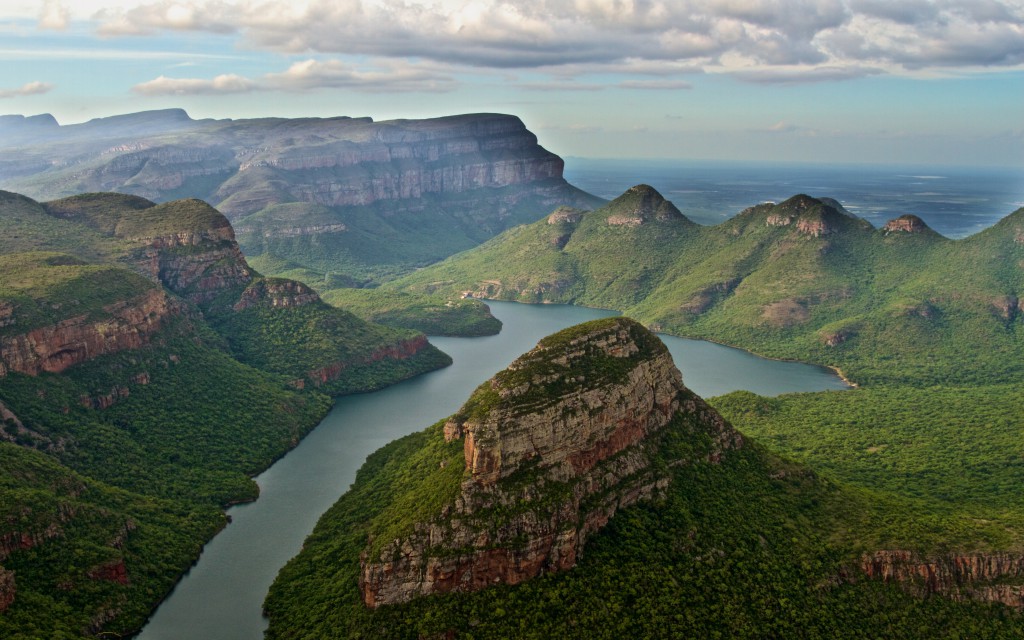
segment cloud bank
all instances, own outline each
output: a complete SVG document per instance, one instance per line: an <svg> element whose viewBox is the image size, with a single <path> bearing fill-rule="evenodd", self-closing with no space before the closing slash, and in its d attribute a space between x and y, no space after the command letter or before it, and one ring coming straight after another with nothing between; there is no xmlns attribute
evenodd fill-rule
<svg viewBox="0 0 1024 640"><path fill-rule="evenodd" d="M343 88L370 93L379 92L440 92L452 90L456 84L453 78L422 66L386 63L379 67L368 70L359 69L338 60L321 61L310 59L292 64L285 72L266 74L259 78L252 79L232 74L223 74L210 79L160 77L133 87L135 93L148 96L167 95L208 95L242 93L261 91L304 91L327 88Z"/></svg>
<svg viewBox="0 0 1024 640"><path fill-rule="evenodd" d="M721 71L781 66L902 68L907 70L1024 65L1024 0L677 0L476 0L421 2L410 0L311 0L286 3L257 0L155 0L122 9L116 3L93 14L101 36L145 35L163 31L196 31L237 35L243 47L293 54L363 55L493 69L617 68L635 66L648 72L667 73L682 64Z"/></svg>

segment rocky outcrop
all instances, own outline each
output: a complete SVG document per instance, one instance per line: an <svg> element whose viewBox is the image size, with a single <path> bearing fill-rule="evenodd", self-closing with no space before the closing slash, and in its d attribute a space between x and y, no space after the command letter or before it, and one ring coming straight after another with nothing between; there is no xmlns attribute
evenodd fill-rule
<svg viewBox="0 0 1024 640"><path fill-rule="evenodd" d="M1003 320L1012 321L1021 313L1024 302L1012 294L1007 296L1001 296L996 298L991 301L992 307L996 314Z"/></svg>
<svg viewBox="0 0 1024 640"><path fill-rule="evenodd" d="M375 350L370 354L351 362L335 362L320 368L307 372L304 377L291 382L292 386L299 389L305 388L308 382L314 387L319 387L340 378L342 373L351 367L365 365L387 359L392 360L404 360L415 356L422 350L431 347L427 337L421 334Z"/></svg>
<svg viewBox="0 0 1024 640"><path fill-rule="evenodd" d="M297 281L277 278L263 278L254 282L244 290L240 299L232 308L237 312L256 306L283 307L297 307L320 301L318 294L306 285Z"/></svg>
<svg viewBox="0 0 1024 640"><path fill-rule="evenodd" d="M587 537L605 526L618 510L657 494L669 483L666 471L652 464L657 448L656 433L686 416L713 442L704 459L716 462L724 450L742 445L742 439L718 414L685 388L665 346L638 323L621 317L583 324L550 337L484 385L444 424L443 437L450 442L462 440L465 471L456 499L433 520L417 523L412 534L386 543L371 557L374 542L363 554L360 587L365 605L372 607L401 602L426 594L477 590L497 583L516 584L544 573L572 568L582 554Z"/></svg>
<svg viewBox="0 0 1024 640"><path fill-rule="evenodd" d="M548 216L547 223L552 225L557 224L576 224L581 220L585 211L577 208L563 206L558 208Z"/></svg>
<svg viewBox="0 0 1024 640"><path fill-rule="evenodd" d="M1024 555L1009 553L950 554L930 557L923 557L915 552L904 550L883 550L862 556L861 568L869 577L898 584L919 595L939 594L957 600L973 599L1001 603L1024 611Z"/></svg>
<svg viewBox="0 0 1024 640"><path fill-rule="evenodd" d="M770 227L792 226L799 234L811 237L818 238L840 232L852 221L869 228L869 224L855 217L844 209L834 207L828 202L836 202L830 199L820 200L803 194L799 194L777 205L765 204L750 208L741 213L737 218L747 217L766 212L765 224Z"/></svg>
<svg viewBox="0 0 1024 640"><path fill-rule="evenodd" d="M72 317L51 325L40 327L26 333L0 337L0 378L10 372L17 372L35 376L42 372L59 373L72 366L103 355L144 346L174 318L186 313L184 305L168 295L161 289L152 289L139 297L107 306L103 318L92 319L86 315Z"/></svg>
<svg viewBox="0 0 1024 640"><path fill-rule="evenodd" d="M123 558L99 565L89 570L87 574L90 579L100 581L112 582L123 585L129 584L129 578L127 569Z"/></svg>
<svg viewBox="0 0 1024 640"><path fill-rule="evenodd" d="M202 304L212 300L225 291L246 286L251 282L254 275L235 240L234 232L225 219L225 226L138 239L145 244L136 254L135 262L148 275L176 293L195 303Z"/></svg>
<svg viewBox="0 0 1024 640"><path fill-rule="evenodd" d="M821 343L828 347L835 347L844 343L855 335L854 330L847 328L829 331L825 330L819 332Z"/></svg>
<svg viewBox="0 0 1024 640"><path fill-rule="evenodd" d="M920 234L930 229L923 220L916 215L908 214L899 217L889 221L881 228L886 234L893 233Z"/></svg>
<svg viewBox="0 0 1024 640"><path fill-rule="evenodd" d="M16 599L16 585L14 572L5 569L0 565L0 613L5 612Z"/></svg>
<svg viewBox="0 0 1024 640"><path fill-rule="evenodd" d="M614 226L636 227L653 221L687 220L675 205L663 198L659 192L649 185L642 184L631 187L621 196L609 206L615 212L607 218L607 224Z"/></svg>

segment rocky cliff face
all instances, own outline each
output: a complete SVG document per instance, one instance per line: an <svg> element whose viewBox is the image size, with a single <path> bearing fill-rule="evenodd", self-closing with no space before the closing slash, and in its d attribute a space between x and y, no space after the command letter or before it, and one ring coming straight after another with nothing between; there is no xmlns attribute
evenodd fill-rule
<svg viewBox="0 0 1024 640"><path fill-rule="evenodd" d="M465 471L457 499L431 521L418 523L412 535L389 542L375 558L364 552L360 585L365 604L370 607L402 602L431 593L477 590L496 583L516 584L547 572L570 569L581 555L588 536L601 529L618 510L655 495L668 484L667 475L652 465L657 433L675 423L681 414L691 415L713 442L708 458L715 462L724 450L742 445L741 437L708 406L685 388L665 346L640 325L623 317L585 324L550 337L483 386L443 427L446 441L463 440Z"/></svg>
<svg viewBox="0 0 1024 640"><path fill-rule="evenodd" d="M917 216L913 215L904 215L887 222L882 228L883 232L890 233L897 232L914 234L917 233L922 233L929 229L925 222Z"/></svg>
<svg viewBox="0 0 1024 640"><path fill-rule="evenodd" d="M16 585L14 572L6 570L0 565L0 613L6 611L14 601L16 597Z"/></svg>
<svg viewBox="0 0 1024 640"><path fill-rule="evenodd" d="M0 337L0 378L13 371L35 376L42 372L59 373L72 366L103 355L144 346L173 319L186 313L184 305L159 289L154 289L134 299L116 303L105 308L106 315L99 319L91 319L87 316L77 316L63 320L55 324L36 328L26 333Z"/></svg>
<svg viewBox="0 0 1024 640"><path fill-rule="evenodd" d="M0 186L42 200L61 198L76 192L118 191L160 202L185 197L205 199L238 224L239 241L250 256L270 253L316 271L336 270L341 262L373 273L382 260L408 269L452 255L517 224L529 222L558 205L591 206L601 201L572 187L563 178L564 161L538 144L537 138L517 117L499 114L471 114L432 119L374 122L368 118L217 120L191 121L182 111L159 116L143 114L101 122L55 128L35 146L0 138L0 151L17 148L18 163L0 161ZM409 241L408 235L424 225L427 219L437 232Z"/></svg>
<svg viewBox="0 0 1024 640"><path fill-rule="evenodd" d="M940 594L957 600L974 599L1001 603L1024 611L1024 555L1008 553L948 555L923 557L913 552L904 550L884 550L863 556L860 567L869 577L897 583L920 595Z"/></svg>
<svg viewBox="0 0 1024 640"><path fill-rule="evenodd" d="M769 227L792 226L800 234L816 238L840 232L853 219L870 228L870 224L856 218L839 205L839 209L832 204L837 202L829 198L820 200L803 194L799 194L777 205L772 206L760 205L744 211L739 216L754 215L762 211L767 211L765 222Z"/></svg>
<svg viewBox="0 0 1024 640"><path fill-rule="evenodd" d="M208 302L226 290L239 288L249 284L253 277L253 272L246 261L237 242L231 224L218 213L216 222L208 227L165 234L131 238L143 245L135 254L135 262L145 273L171 290L193 302L200 304Z"/></svg>
<svg viewBox="0 0 1024 640"><path fill-rule="evenodd" d="M539 146L536 138L517 117L499 114L474 114L423 120L400 120L375 123L369 118L217 120L192 121L180 110L170 118L144 113L78 125L48 127L49 146L30 156L50 154L29 167L37 178L42 174L74 173L77 191L123 191L159 201L187 195L215 200L229 217L241 217L275 203L300 201L335 206L359 206L387 200L418 199L430 194L457 194L483 188L497 188L562 180L563 160ZM26 168L0 165L0 181L25 176ZM50 197L70 194L33 192L23 188L28 195ZM278 188L265 189L265 177L272 175Z"/></svg>
<svg viewBox="0 0 1024 640"><path fill-rule="evenodd" d="M297 281L277 278L264 278L254 282L244 290L238 302L232 307L236 311L242 311L248 308L261 305L272 307L297 307L320 301L320 298L317 293L304 284Z"/></svg>

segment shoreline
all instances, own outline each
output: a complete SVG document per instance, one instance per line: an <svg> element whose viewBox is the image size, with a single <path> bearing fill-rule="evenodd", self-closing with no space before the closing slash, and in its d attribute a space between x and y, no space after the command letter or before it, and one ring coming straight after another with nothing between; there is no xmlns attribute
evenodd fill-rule
<svg viewBox="0 0 1024 640"><path fill-rule="evenodd" d="M645 323L644 326L654 333L683 339L708 342L713 344L738 350L762 359L780 362L790 362L815 366L830 370L845 384L852 389L859 389L860 385L848 378L838 366L791 358L781 358L764 355L743 347L715 339L690 335L683 335L670 332ZM625 315L621 310L571 303L546 301L536 302L522 302L514 300L507 300L477 297L469 296L473 299L489 302L499 302L528 305L562 305L602 311L608 311L620 315Z"/></svg>

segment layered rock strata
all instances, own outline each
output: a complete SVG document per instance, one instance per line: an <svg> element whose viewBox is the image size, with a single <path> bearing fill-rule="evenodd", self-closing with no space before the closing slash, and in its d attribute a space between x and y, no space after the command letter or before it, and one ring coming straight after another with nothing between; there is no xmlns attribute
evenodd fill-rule
<svg viewBox="0 0 1024 640"><path fill-rule="evenodd" d="M244 290L238 302L232 307L236 311L242 311L251 307L259 306L280 307L297 307L320 301L318 294L303 283L291 280L276 278L264 278L254 282Z"/></svg>
<svg viewBox="0 0 1024 640"><path fill-rule="evenodd" d="M107 315L97 320L85 315L72 317L51 325L36 328L26 333L0 337L0 378L11 371L35 376L43 372L59 373L70 367L103 355L144 346L174 318L187 312L182 302L169 296L161 289L153 289L136 298L110 305L104 309Z"/></svg>
<svg viewBox="0 0 1024 640"><path fill-rule="evenodd" d="M582 554L587 537L604 527L618 510L658 494L668 483L667 471L652 463L657 451L657 434L667 428L678 428L682 416L688 416L713 441L706 458L716 462L724 450L742 445L742 438L699 398L686 389L667 349L656 337L631 319L616 318L583 324L548 338L481 387L444 426L443 437L450 442L462 439L465 470L457 498L430 521L417 523L413 533L384 545L380 554L363 553L360 588L367 607L403 602L427 594L477 590L497 583L516 584L542 574L572 568Z"/></svg>
<svg viewBox="0 0 1024 640"><path fill-rule="evenodd" d="M1024 611L1024 555L1009 553L948 554L939 556L925 557L909 550L883 550L862 556L861 568L869 577L897 583L920 596L938 594L957 600L971 599L1001 603Z"/></svg>
<svg viewBox="0 0 1024 640"><path fill-rule="evenodd" d="M930 229L923 220L917 216L908 214L899 217L889 221L881 229L887 233L922 233Z"/></svg>

